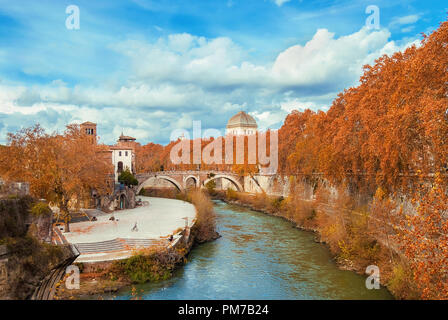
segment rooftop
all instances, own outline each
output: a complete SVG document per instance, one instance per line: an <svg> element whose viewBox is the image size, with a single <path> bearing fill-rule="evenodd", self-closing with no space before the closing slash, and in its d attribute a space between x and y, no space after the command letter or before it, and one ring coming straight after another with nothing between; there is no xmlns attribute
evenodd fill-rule
<svg viewBox="0 0 448 320"><path fill-rule="evenodd" d="M80 124L83 125L95 125L97 124L89 121L87 121Z"/></svg>
<svg viewBox="0 0 448 320"><path fill-rule="evenodd" d="M133 140L133 141L137 139L135 138L130 136L126 136L122 134L121 136L120 134L119 141L122 140Z"/></svg>
<svg viewBox="0 0 448 320"><path fill-rule="evenodd" d="M112 145L111 147L110 145L110 150L133 150L133 148L128 146L122 146Z"/></svg>
<svg viewBox="0 0 448 320"><path fill-rule="evenodd" d="M256 122L254 118L250 115L243 111L239 111L236 115L232 116L228 122L226 127L228 128L243 127L252 128L256 128L258 127Z"/></svg>

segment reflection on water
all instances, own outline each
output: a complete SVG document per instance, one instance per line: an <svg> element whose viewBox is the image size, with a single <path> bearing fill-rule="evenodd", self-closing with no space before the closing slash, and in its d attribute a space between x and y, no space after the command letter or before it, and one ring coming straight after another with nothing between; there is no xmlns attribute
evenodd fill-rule
<svg viewBox="0 0 448 320"><path fill-rule="evenodd" d="M327 248L321 244L314 242L314 234L293 228L290 223L281 219L216 201L215 208L218 218L218 230L222 237L218 240L195 247L188 257L189 262L183 267L179 268L171 279L157 283L151 283L137 286L138 291L143 290L143 299L392 299L391 295L383 288L379 290L368 290L365 286L365 277L346 271L339 270L331 257ZM131 299L130 288L117 294L117 299Z"/></svg>

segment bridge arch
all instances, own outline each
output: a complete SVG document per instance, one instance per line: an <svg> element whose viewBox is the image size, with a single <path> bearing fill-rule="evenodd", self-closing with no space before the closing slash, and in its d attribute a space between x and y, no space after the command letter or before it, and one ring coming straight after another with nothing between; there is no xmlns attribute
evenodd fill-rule
<svg viewBox="0 0 448 320"><path fill-rule="evenodd" d="M236 187L238 192L240 192L244 191L244 189L243 187L234 177L226 175L220 175L218 174L205 180L203 184L204 186L210 181L215 180L221 178L225 179L229 181Z"/></svg>
<svg viewBox="0 0 448 320"><path fill-rule="evenodd" d="M160 179L168 181L176 187L178 191L182 191L183 189L180 183L174 179L168 176L158 175L152 175L154 176L150 176L143 181L138 187L137 192L138 195L143 187L144 188L146 183L152 179Z"/></svg>
<svg viewBox="0 0 448 320"><path fill-rule="evenodd" d="M189 176L185 177L184 182L184 189L187 189L188 183L188 182L191 178L194 182L194 185L196 188L200 186L200 181L199 177L197 177L193 175L187 175Z"/></svg>

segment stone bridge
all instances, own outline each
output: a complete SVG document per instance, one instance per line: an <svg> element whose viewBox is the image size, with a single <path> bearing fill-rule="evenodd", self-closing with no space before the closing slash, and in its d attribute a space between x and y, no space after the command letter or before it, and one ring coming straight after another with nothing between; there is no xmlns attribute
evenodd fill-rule
<svg viewBox="0 0 448 320"><path fill-rule="evenodd" d="M180 191L183 191L190 187L200 188L205 187L208 182L213 180L220 179L230 182L232 186L234 186L237 191L245 191L244 184L244 177L238 175L232 172L214 171L162 171L158 172L153 172L141 174L137 174L137 178L139 183L137 191L137 195L141 189L152 183L158 179L166 181L170 183Z"/></svg>

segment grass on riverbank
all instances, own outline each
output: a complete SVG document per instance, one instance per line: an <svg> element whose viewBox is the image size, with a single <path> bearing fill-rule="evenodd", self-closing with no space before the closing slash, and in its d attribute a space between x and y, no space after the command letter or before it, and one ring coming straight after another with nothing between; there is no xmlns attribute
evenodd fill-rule
<svg viewBox="0 0 448 320"><path fill-rule="evenodd" d="M135 252L130 258L114 262L108 272L108 273L112 280L124 275L131 283L141 283L161 281L170 278L176 266L185 262L186 247L178 248L154 247L150 247Z"/></svg>

